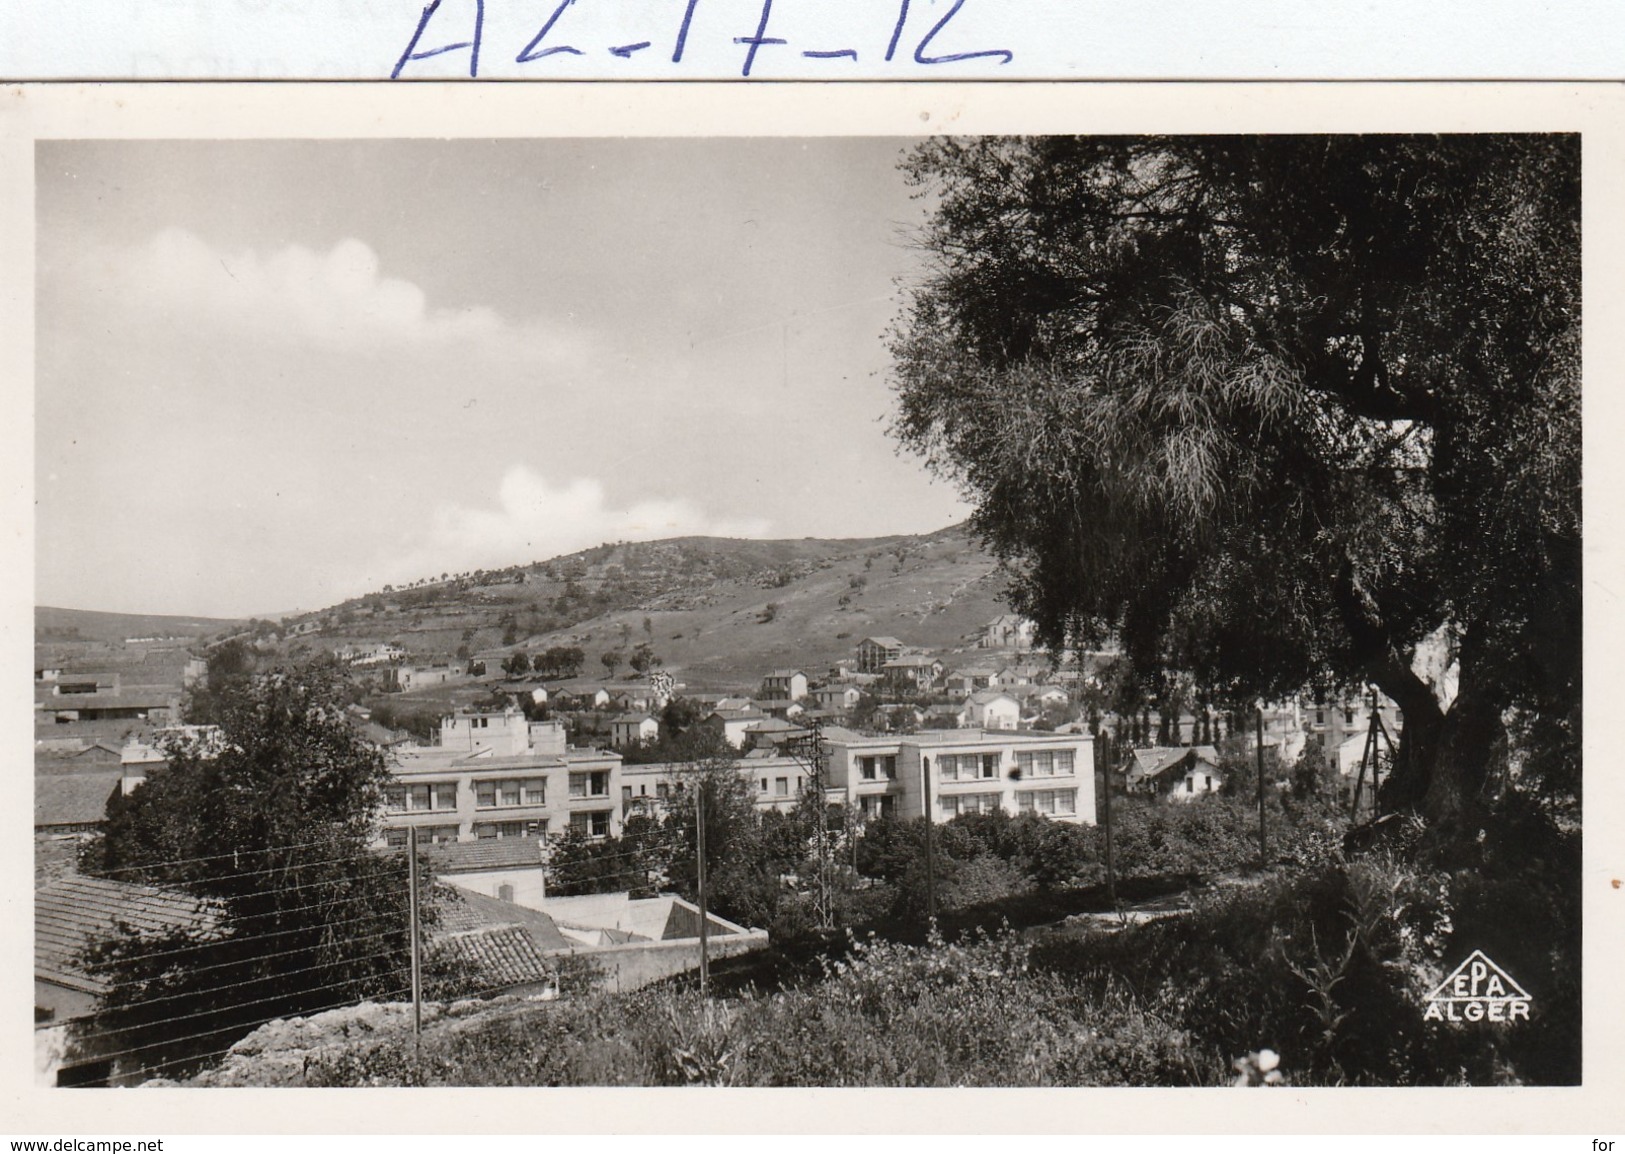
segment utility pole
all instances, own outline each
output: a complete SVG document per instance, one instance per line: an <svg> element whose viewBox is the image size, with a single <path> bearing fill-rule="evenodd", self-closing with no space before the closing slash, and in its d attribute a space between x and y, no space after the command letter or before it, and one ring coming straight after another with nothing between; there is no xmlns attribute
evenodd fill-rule
<svg viewBox="0 0 1625 1154"><path fill-rule="evenodd" d="M1358 772L1351 810L1351 820L1358 822L1360 803L1367 765L1371 765L1371 778L1372 820L1380 816L1378 741L1379 734L1388 741L1391 753L1392 744L1380 719L1377 690L1373 688L1371 692L1371 714L1366 743Z"/></svg>
<svg viewBox="0 0 1625 1154"><path fill-rule="evenodd" d="M833 927L832 863L830 858L824 748L820 721L814 719L806 733L787 742L787 750L807 771L806 791L817 803L818 890L817 899L820 923L825 930Z"/></svg>
<svg viewBox="0 0 1625 1154"><path fill-rule="evenodd" d="M1115 872L1112 819L1113 768L1115 757L1114 740L1108 731L1101 729L1099 737L1101 745L1097 760L1102 764L1102 807L1105 835L1105 854L1107 897L1112 907L1116 908Z"/></svg>
<svg viewBox="0 0 1625 1154"><path fill-rule="evenodd" d="M408 859L410 963L410 980L413 1009L414 1054L420 1050L422 1017L421 965L420 956L418 853L418 832L415 826L408 828Z"/></svg>
<svg viewBox="0 0 1625 1154"><path fill-rule="evenodd" d="M1259 843L1260 855L1260 869L1267 868L1268 859L1265 808L1265 779L1263 738L1264 734L1264 711L1262 701L1258 708L1256 718L1256 756L1258 779Z"/></svg>
<svg viewBox="0 0 1625 1154"><path fill-rule="evenodd" d="M705 830L705 794L708 781L702 770L696 791L696 837L697 901L700 919L699 936L700 949L699 968L700 993L703 999L708 996L709 967L708 950L708 911L706 895Z"/></svg>
<svg viewBox="0 0 1625 1154"><path fill-rule="evenodd" d="M934 838L934 819L930 783L930 762L927 756L921 755L922 777L922 792L925 827L927 902L929 924L934 927L937 915L935 883Z"/></svg>

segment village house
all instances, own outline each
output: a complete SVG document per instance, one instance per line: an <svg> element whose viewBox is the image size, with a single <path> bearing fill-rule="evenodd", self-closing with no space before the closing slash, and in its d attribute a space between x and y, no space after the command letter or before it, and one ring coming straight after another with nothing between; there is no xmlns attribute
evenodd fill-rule
<svg viewBox="0 0 1625 1154"><path fill-rule="evenodd" d="M1093 747L1091 736L968 730L929 730L906 736L868 736L833 728L825 732L829 758L828 780L833 793L869 818L884 816L907 820L924 815L939 823L966 813L1001 811L1008 814L1039 813L1060 821L1093 825L1095 818Z"/></svg>
<svg viewBox="0 0 1625 1154"><path fill-rule="evenodd" d="M1015 697L1001 689L974 693L965 703L970 725L992 730L1013 730L1018 728L1021 720L1021 706Z"/></svg>
<svg viewBox="0 0 1625 1154"><path fill-rule="evenodd" d="M1003 614L985 625L978 644L984 648L1025 650L1033 646L1036 629L1034 622L1015 614Z"/></svg>
<svg viewBox="0 0 1625 1154"><path fill-rule="evenodd" d="M920 692L928 692L941 676L944 667L941 661L927 654L906 654L882 664L881 673L887 683L899 688Z"/></svg>
<svg viewBox="0 0 1625 1154"><path fill-rule="evenodd" d="M862 690L852 684L837 684L822 687L812 692L820 708L835 712L848 712L855 707L862 695Z"/></svg>
<svg viewBox="0 0 1625 1154"><path fill-rule="evenodd" d="M1125 780L1125 789L1129 792L1155 795L1171 802L1185 802L1220 791L1223 779L1217 750L1212 744L1186 747L1153 747L1134 750Z"/></svg>
<svg viewBox="0 0 1625 1154"><path fill-rule="evenodd" d="M611 741L615 749L657 739L659 735L659 722L647 713L625 713L611 720Z"/></svg>
<svg viewBox="0 0 1625 1154"><path fill-rule="evenodd" d="M109 990L106 980L88 971L81 955L88 942L111 937L122 924L150 934L171 932L205 940L223 924L223 910L213 903L180 890L72 874L53 881L34 892L34 965L35 1075L37 1084L63 1086L133 1085L146 1077L138 1055L119 1051L76 1029Z"/></svg>
<svg viewBox="0 0 1625 1154"><path fill-rule="evenodd" d="M738 708L717 708L701 720L701 724L717 730L728 744L737 750L747 745L749 728L767 719L768 715L752 707Z"/></svg>
<svg viewBox="0 0 1625 1154"><path fill-rule="evenodd" d="M463 680L467 675L462 669L446 664L426 665L390 665L382 671L382 687L385 692L405 692Z"/></svg>
<svg viewBox="0 0 1625 1154"><path fill-rule="evenodd" d="M944 680L944 688L949 696L963 699L981 691L1000 687L997 667L985 665L973 665L956 669L946 674Z"/></svg>
<svg viewBox="0 0 1625 1154"><path fill-rule="evenodd" d="M879 675L886 664L902 656L905 650L904 643L894 637L882 636L865 638L856 646L857 668L859 672Z"/></svg>
<svg viewBox="0 0 1625 1154"><path fill-rule="evenodd" d="M766 701L801 701L808 697L809 692L807 675L799 670L775 670L764 677L760 697Z"/></svg>

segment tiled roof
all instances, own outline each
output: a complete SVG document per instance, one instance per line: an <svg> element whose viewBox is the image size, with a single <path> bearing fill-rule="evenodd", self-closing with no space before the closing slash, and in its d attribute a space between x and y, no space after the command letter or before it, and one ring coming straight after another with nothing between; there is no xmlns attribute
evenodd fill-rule
<svg viewBox="0 0 1625 1154"><path fill-rule="evenodd" d="M439 843L426 848L435 868L445 872L457 872L541 865L541 838L516 838L488 838L467 842Z"/></svg>
<svg viewBox="0 0 1625 1154"><path fill-rule="evenodd" d="M1211 745L1188 747L1153 747L1133 750L1136 765L1133 773L1140 778L1157 777L1169 768L1182 763L1188 755L1194 755L1195 759L1217 765L1219 760L1218 750Z"/></svg>
<svg viewBox="0 0 1625 1154"><path fill-rule="evenodd" d="M520 985L550 981L555 971L531 935L522 927L515 925L467 931L437 938L428 948L429 955L472 969L472 978L484 987Z"/></svg>
<svg viewBox="0 0 1625 1154"><path fill-rule="evenodd" d="M864 639L865 642L871 642L885 648L902 648L903 642L893 637L885 636L879 637L869 637Z"/></svg>
<svg viewBox="0 0 1625 1154"><path fill-rule="evenodd" d="M35 891L35 976L94 993L104 992L105 984L85 972L78 955L94 940L110 936L120 924L140 934L159 934L174 931L220 936L220 911L209 903L182 891L73 874Z"/></svg>
<svg viewBox="0 0 1625 1154"><path fill-rule="evenodd" d="M497 898L473 892L454 885L444 884L435 888L434 904L439 914L439 923L433 932L436 937L485 930L517 926L525 930L543 951L567 948L569 943L559 932L553 918L546 913Z"/></svg>
<svg viewBox="0 0 1625 1154"><path fill-rule="evenodd" d="M882 669L907 668L915 668L931 666L940 663L937 659L928 654L913 654L901 656L883 664Z"/></svg>
<svg viewBox="0 0 1625 1154"><path fill-rule="evenodd" d="M36 776L34 788L34 824L36 829L43 827L97 823L103 821L109 798L120 785L121 773L101 773Z"/></svg>

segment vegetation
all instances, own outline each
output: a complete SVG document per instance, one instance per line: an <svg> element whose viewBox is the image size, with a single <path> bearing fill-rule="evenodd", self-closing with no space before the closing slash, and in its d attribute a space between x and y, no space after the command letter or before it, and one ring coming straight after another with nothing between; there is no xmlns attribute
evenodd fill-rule
<svg viewBox="0 0 1625 1154"><path fill-rule="evenodd" d="M1119 638L1147 692L1178 670L1233 704L1318 684L1375 683L1405 710L1404 735L1388 786L1389 804L1422 810L1441 832L1470 841L1496 791L1508 741L1524 781L1560 807L1577 798L1580 682L1579 138L1577 136L934 139L914 151L907 171L938 205L921 241L936 263L892 337L902 441L961 482L978 509L973 525L1010 568L1016 601L1051 643ZM1460 665L1459 693L1446 708L1410 665L1418 641L1442 634Z"/></svg>
<svg viewBox="0 0 1625 1154"><path fill-rule="evenodd" d="M270 672L215 686L208 693L208 715L223 729L225 746L216 753L193 744L173 743L141 788L112 800L104 830L86 846L80 864L85 873L181 889L209 901L220 914L220 929L189 936L130 928L90 949L86 963L111 986L86 1032L171 1073L229 1045L257 1022L375 997L399 997L408 982L406 861L368 851L389 775L381 756L358 737L344 717L329 674L319 668Z"/></svg>

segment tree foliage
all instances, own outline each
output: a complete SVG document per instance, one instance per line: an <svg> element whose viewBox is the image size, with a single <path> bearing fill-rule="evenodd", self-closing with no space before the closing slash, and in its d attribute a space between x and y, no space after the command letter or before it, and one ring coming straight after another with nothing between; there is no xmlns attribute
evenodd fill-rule
<svg viewBox="0 0 1625 1154"><path fill-rule="evenodd" d="M1571 135L1444 137L993 138L927 141L905 163L910 178L935 199L921 242L933 263L892 335L899 438L961 484L976 506L974 525L1009 568L1016 607L1036 619L1050 644L1119 638L1134 673L1149 689L1163 670L1188 671L1217 700L1235 703L1317 684L1375 682L1405 710L1404 740L1389 785L1390 801L1463 825L1479 803L1491 752L1515 713L1547 755L1523 766L1559 794L1577 790L1580 661L1579 348L1579 140ZM1460 663L1459 692L1447 710L1411 666L1418 641L1442 629Z"/></svg>
<svg viewBox="0 0 1625 1154"><path fill-rule="evenodd" d="M171 744L166 763L127 796L114 796L103 832L86 847L80 866L88 873L183 890L209 902L221 914L219 930L196 940L129 930L91 948L86 961L111 987L90 1027L155 1065L192 1059L227 1046L255 1023L375 997L399 997L408 983L408 893L405 858L369 850L389 774L379 753L360 739L345 719L330 674L310 668L267 673L211 690L214 719L223 729L224 748L213 755L199 744Z"/></svg>

